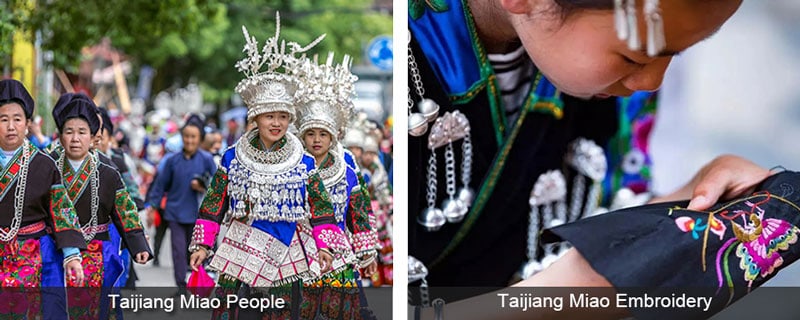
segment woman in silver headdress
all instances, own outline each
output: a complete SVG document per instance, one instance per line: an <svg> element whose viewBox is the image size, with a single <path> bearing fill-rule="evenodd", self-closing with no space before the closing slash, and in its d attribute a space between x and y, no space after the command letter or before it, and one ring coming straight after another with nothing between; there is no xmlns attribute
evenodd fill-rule
<svg viewBox="0 0 800 320"><path fill-rule="evenodd" d="M286 134L290 123L295 120L296 94L301 83L297 77L304 58L296 57L320 41L321 37L306 47L292 42L279 41L279 27L274 37L267 40L263 49L259 49L257 41L243 29L247 42L245 48L247 56L236 65L247 77L235 87L248 109L248 120L256 123L256 128L243 135L236 144L224 153L219 167L211 182L202 204L190 247L192 268L196 270L206 258L211 257L210 268L221 271L220 285L230 293L239 293L246 296L267 293L285 298L287 306L258 315L258 309L216 310L214 317L230 319L251 316L262 318L286 319L298 316L301 281L315 279L332 268L333 257L350 250L344 234L337 226L331 200L316 169L314 158L304 152L302 144L296 136ZM225 224L228 229L214 255L211 251L221 224Z"/></svg>
<svg viewBox="0 0 800 320"><path fill-rule="evenodd" d="M338 227L349 235L351 250L335 258L332 272L306 284L307 290L303 300L308 301L301 312L301 318L313 318L319 315L327 319L360 319L359 269L364 268L364 276L369 277L376 271L377 265L376 260L377 234L370 224L369 217L371 212L369 195L360 182L351 154L345 153L338 141L344 136L352 110L353 82L357 79L349 71L349 57L346 55L341 65L332 65L332 53L326 64L321 66L308 60L300 79L307 84L301 87L297 123L298 135L304 142L306 150L314 157L318 171L331 198Z"/></svg>

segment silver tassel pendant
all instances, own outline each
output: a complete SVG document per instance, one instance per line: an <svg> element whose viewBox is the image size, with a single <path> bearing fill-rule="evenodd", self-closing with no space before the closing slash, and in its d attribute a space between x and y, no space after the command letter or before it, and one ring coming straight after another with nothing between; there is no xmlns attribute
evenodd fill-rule
<svg viewBox="0 0 800 320"><path fill-rule="evenodd" d="M429 161L428 176L428 192L427 197L428 207L424 212L419 222L425 226L430 231L437 231L441 226L440 217L451 223L461 222L468 211L468 205L461 198L471 198L471 192L468 188L469 179L464 177L465 172L471 173L471 142L465 140L464 147L464 154L470 156L462 158L462 183L466 181L465 185L466 189L459 190L457 198L456 193L456 182L455 157L453 143L469 136L470 128L467 118L458 111L446 113L435 120L428 137L428 147L431 151L431 157ZM443 202L442 209L435 209L437 190L436 159L436 150L445 146L445 163L446 191L449 198Z"/></svg>
<svg viewBox="0 0 800 320"><path fill-rule="evenodd" d="M445 224L446 219L442 211L435 207L436 203L437 184L436 165L436 157L435 150L431 150L431 157L430 155L427 175L428 185L426 197L428 207L426 208L418 218L418 223L427 229L427 231L437 231Z"/></svg>
<svg viewBox="0 0 800 320"><path fill-rule="evenodd" d="M417 137L424 135L428 128L428 123L435 121L439 113L440 107L435 101L424 97L425 90L422 82L417 63L414 56L410 45L411 39L411 34L408 30L408 54L410 77L413 82L415 91L421 100L417 104L418 112L412 112L412 108L414 104L411 95L411 88L408 88L408 127L409 135Z"/></svg>
<svg viewBox="0 0 800 320"><path fill-rule="evenodd" d="M628 30L626 13L625 8L624 0L614 0L614 15L615 27L617 34L619 40L626 41L628 37Z"/></svg>
<svg viewBox="0 0 800 320"><path fill-rule="evenodd" d="M448 222L453 223L457 223L461 221L466 214L467 209L460 199L455 198L456 189L455 168L455 160L452 142L447 144L445 151L446 187L446 191L448 195L448 199L444 201L442 210Z"/></svg>
<svg viewBox="0 0 800 320"><path fill-rule="evenodd" d="M587 216L592 215L597 207L600 193L600 184L604 178L607 170L607 163L604 151L595 142L583 138L580 138L570 144L566 160L569 165L577 171L573 184L572 197L570 212L570 220L575 221ZM592 181L588 196L585 194L586 190L585 179L587 178Z"/></svg>
<svg viewBox="0 0 800 320"><path fill-rule="evenodd" d="M626 0L626 10L628 30L628 46L630 50L637 51L641 50L641 41L639 37L638 26L638 20L635 0Z"/></svg>
<svg viewBox="0 0 800 320"><path fill-rule="evenodd" d="M653 57L657 56L666 46L664 31L663 21L659 4L659 0L645 0L644 10L647 28L647 52L648 56Z"/></svg>
<svg viewBox="0 0 800 320"><path fill-rule="evenodd" d="M474 199L474 190L469 185L471 181L472 147L470 134L468 132L462 145L461 181L462 186L458 193L458 198L468 210L471 206Z"/></svg>
<svg viewBox="0 0 800 320"><path fill-rule="evenodd" d="M529 199L531 210L528 232L528 255L529 261L525 263L522 268L521 273L522 278L526 279L538 272L546 268L559 257L554 252L554 246L548 246L544 249L545 255L541 261L537 260L539 245L539 233L543 227L550 228L565 223L560 219L562 215L566 217L566 208L560 210L559 207L564 207L564 201L566 197L566 182L562 173L556 170L552 170L539 176L534 186ZM556 204L556 211L554 214L553 204Z"/></svg>

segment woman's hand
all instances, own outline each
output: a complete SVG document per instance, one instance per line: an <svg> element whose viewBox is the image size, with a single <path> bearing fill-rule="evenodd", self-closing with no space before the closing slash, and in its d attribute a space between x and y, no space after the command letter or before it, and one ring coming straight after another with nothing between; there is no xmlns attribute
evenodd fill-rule
<svg viewBox="0 0 800 320"><path fill-rule="evenodd" d="M80 259L76 260L69 261L65 266L65 271L67 276L78 286L83 286L84 276L82 265Z"/></svg>
<svg viewBox="0 0 800 320"><path fill-rule="evenodd" d="M329 251L325 250L319 250L319 254L321 265L321 273L325 273L331 270L332 270L332 265L333 257Z"/></svg>
<svg viewBox="0 0 800 320"><path fill-rule="evenodd" d="M770 171L761 167L750 161L734 155L724 155L716 158L706 165L683 187L671 195L659 199L652 202L659 202L690 198L691 200L687 208L691 210L705 210L709 208L720 200L726 200L752 193L756 185L761 182L770 175Z"/></svg>
<svg viewBox="0 0 800 320"><path fill-rule="evenodd" d="M143 264L147 262L149 257L149 253L145 251L141 252L139 252L135 257L135 261L140 264Z"/></svg>
<svg viewBox="0 0 800 320"><path fill-rule="evenodd" d="M374 259L368 266L363 269L363 272L364 278L371 278L373 274L375 274L377 270L377 263Z"/></svg>
<svg viewBox="0 0 800 320"><path fill-rule="evenodd" d="M208 257L206 250L201 250L196 251L191 254L190 259L190 266L193 271L197 271L199 266L201 266L206 258Z"/></svg>

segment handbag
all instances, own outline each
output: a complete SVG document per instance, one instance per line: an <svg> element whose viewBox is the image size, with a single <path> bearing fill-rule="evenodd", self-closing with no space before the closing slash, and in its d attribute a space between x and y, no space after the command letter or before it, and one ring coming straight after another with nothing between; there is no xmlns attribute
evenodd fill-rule
<svg viewBox="0 0 800 320"><path fill-rule="evenodd" d="M201 297L209 297L212 293L214 289L215 285L214 279L210 277L202 265L198 267L198 270L192 272L188 280L187 285L187 289L193 294L197 295Z"/></svg>

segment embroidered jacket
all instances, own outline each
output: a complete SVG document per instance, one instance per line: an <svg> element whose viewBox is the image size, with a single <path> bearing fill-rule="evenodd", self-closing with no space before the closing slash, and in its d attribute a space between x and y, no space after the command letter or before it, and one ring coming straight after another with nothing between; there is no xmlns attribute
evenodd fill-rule
<svg viewBox="0 0 800 320"><path fill-rule="evenodd" d="M151 259L153 255L147 242L142 224L139 217L137 208L116 168L110 163L110 159L99 153L92 151L93 154L98 156L99 163L94 163L91 154L81 165L76 172L65 159L60 167L68 195L73 202L80 221L80 225L87 232L96 232L94 239L109 241L108 227L115 227L122 239L123 243L132 255L142 252L148 252ZM98 196L96 227L91 227L90 222L92 218L92 201L93 196ZM93 172L96 168L97 172L98 186L98 195L93 194L92 186Z"/></svg>
<svg viewBox="0 0 800 320"><path fill-rule="evenodd" d="M31 154L28 168L24 198L21 228L44 221L47 227L45 232L52 234L58 248L73 247L84 249L86 244L78 226L78 219L71 201L68 196L60 174L53 159L40 151L30 143L25 143L20 149L0 172L0 226L6 227L10 225L15 212L15 194L21 169L23 148L27 148ZM18 235L19 239L39 237L45 233L43 232L29 235Z"/></svg>
<svg viewBox="0 0 800 320"><path fill-rule="evenodd" d="M370 202L369 193L359 179L354 162L351 155L346 153L339 157L329 153L322 162L318 171L323 178L328 194L331 196L338 226L347 233L355 257L363 261L372 257L376 254L377 242L377 234L374 228L370 223L370 217L372 213ZM331 174L330 178L321 173L324 171L338 168L337 172ZM337 161L344 162L337 165Z"/></svg>
<svg viewBox="0 0 800 320"><path fill-rule="evenodd" d="M281 266L288 261L281 248L288 248L289 252L306 256L308 263L302 270L292 266L293 271L265 275L264 286L286 283L302 278L308 279L318 276L314 271L317 258L317 249L328 249L336 255L350 249L344 234L337 226L332 204L323 182L315 170L313 157L302 152L302 146L296 137L288 135L276 142L274 149L268 153L263 152L256 129L241 137L235 146L228 149L223 155L220 166L212 179L200 209L199 217L193 233L192 246L201 245L213 247L221 223L231 224L237 221L248 224L253 228L266 233L277 242L265 241L276 248L258 248L267 251L280 252L280 256L268 257L271 266L285 270ZM263 154L290 152L279 164L268 165L263 162L249 160L245 154L246 150L258 150ZM295 241L304 241L304 235L309 231L306 225L310 225L313 244L302 243L305 249L295 248Z"/></svg>

